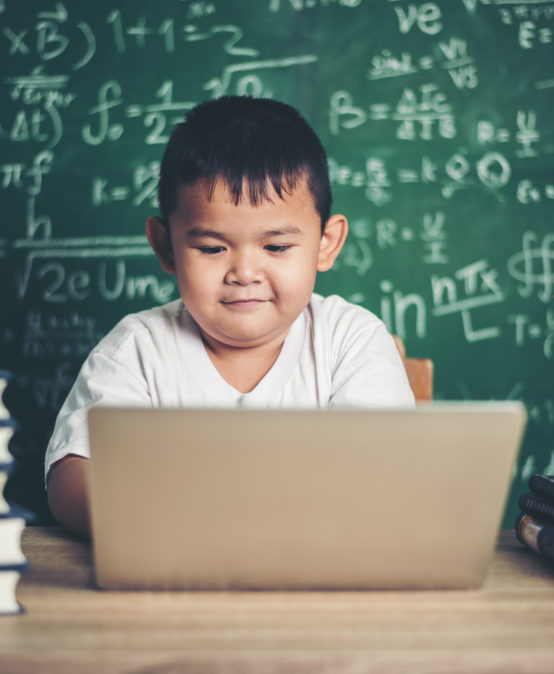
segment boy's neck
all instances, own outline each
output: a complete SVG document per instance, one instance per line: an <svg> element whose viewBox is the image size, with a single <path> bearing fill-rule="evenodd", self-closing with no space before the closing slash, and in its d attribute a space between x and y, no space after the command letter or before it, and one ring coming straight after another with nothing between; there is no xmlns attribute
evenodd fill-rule
<svg viewBox="0 0 554 674"><path fill-rule="evenodd" d="M255 347L243 348L233 347L209 340L203 337L204 346L210 359L224 380L239 392L244 394L252 391L265 376L273 366L280 354L285 339Z"/></svg>

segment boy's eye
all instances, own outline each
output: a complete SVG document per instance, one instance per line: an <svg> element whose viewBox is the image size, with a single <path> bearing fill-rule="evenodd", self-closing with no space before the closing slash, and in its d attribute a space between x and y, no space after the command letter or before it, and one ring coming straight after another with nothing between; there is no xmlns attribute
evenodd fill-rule
<svg viewBox="0 0 554 674"><path fill-rule="evenodd" d="M265 246L265 249L273 253L282 253L289 249L292 246L288 245L283 245L269 244Z"/></svg>
<svg viewBox="0 0 554 674"><path fill-rule="evenodd" d="M197 249L201 252L205 254L212 255L214 255L221 252L225 250L223 246L199 246Z"/></svg>

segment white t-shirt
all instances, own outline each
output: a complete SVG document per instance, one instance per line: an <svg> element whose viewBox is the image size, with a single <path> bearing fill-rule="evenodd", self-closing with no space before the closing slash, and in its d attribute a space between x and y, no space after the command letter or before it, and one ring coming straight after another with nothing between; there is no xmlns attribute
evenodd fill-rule
<svg viewBox="0 0 554 674"><path fill-rule="evenodd" d="M177 407L322 408L342 406L412 406L414 399L401 359L393 340L380 319L366 309L349 303L337 296L324 297L314 294L306 308L293 324L274 365L253 390L243 395L225 381L209 358L197 327L180 300L123 318L90 353L60 411L45 455L45 476L53 464L69 453L88 457L87 409L96 404L156 407Z"/></svg>

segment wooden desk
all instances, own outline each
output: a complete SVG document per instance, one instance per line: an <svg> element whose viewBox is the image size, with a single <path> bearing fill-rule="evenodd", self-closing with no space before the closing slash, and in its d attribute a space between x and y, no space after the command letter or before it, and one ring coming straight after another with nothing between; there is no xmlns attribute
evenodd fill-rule
<svg viewBox="0 0 554 674"><path fill-rule="evenodd" d="M484 586L480 590L440 592L190 592L126 593L101 591L94 588L89 545L66 535L57 528L26 528L22 548L32 564L18 586L18 597L26 609L26 614L0 618L0 673L16 674L25 672L67 674L124 672L173 674L179 672L249 674L268 674L276 672L319 674L380 672L455 674L461 672L499 673L522 672L554 673L554 568L518 544L511 531L500 532L496 555Z"/></svg>

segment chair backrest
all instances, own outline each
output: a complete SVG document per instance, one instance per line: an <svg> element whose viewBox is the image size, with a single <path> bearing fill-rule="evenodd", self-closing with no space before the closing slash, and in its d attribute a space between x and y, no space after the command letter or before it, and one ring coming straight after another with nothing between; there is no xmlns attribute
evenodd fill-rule
<svg viewBox="0 0 554 674"><path fill-rule="evenodd" d="M396 345L404 363L410 385L414 394L416 401L428 401L432 400L433 392L433 374L434 366L432 360L425 358L414 358L406 357L405 345L400 337L393 335Z"/></svg>

